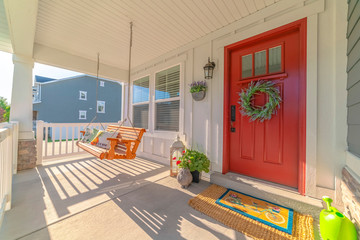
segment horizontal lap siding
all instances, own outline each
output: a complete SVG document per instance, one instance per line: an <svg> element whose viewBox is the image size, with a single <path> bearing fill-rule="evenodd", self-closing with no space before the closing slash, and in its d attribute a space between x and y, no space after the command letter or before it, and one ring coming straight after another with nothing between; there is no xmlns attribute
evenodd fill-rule
<svg viewBox="0 0 360 240"><path fill-rule="evenodd" d="M348 57L347 69L348 73L348 80L347 85L348 89L348 100L347 104L348 108L348 141L349 151L359 156L360 156L360 0L350 0L348 6L348 30L347 28L348 47L347 51Z"/></svg>

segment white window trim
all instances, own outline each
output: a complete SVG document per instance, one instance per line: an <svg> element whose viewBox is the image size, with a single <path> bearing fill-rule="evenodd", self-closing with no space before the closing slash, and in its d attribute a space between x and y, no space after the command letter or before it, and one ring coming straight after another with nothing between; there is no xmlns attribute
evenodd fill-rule
<svg viewBox="0 0 360 240"><path fill-rule="evenodd" d="M105 113L106 102L104 101L97 101L97 104L96 109L97 113ZM104 110L100 112L99 110L98 112L98 108L100 103L103 103L104 105Z"/></svg>
<svg viewBox="0 0 360 240"><path fill-rule="evenodd" d="M178 135L185 136L184 129L185 115L184 111L185 99L185 95L184 91L185 87L185 69L187 56L188 55L184 54L177 57L159 64L154 65L144 69L140 72L132 77L136 80L149 75L150 77L149 82L150 91L149 120L149 128L147 131L146 135L150 135L154 137L169 139L174 139ZM154 130L155 122L155 74L162 71L177 65L180 65L180 95L177 100L181 99L180 100L179 128L178 132L159 130ZM132 104L132 83L129 91ZM132 118L133 115L131 106L129 116ZM175 101L175 98L171 99Z"/></svg>
<svg viewBox="0 0 360 240"><path fill-rule="evenodd" d="M169 65L158 70L154 72L153 77L153 81L152 85L154 92L153 92L152 113L152 128L154 133L159 133L157 134L166 133L183 133L183 124L182 120L183 118L181 109L183 108L182 103L183 105L183 90L182 92L184 78L183 80L183 66L184 64L180 62L175 64ZM181 96L177 97L169 98L165 99L161 99L155 100L156 74L162 71L163 71L179 65L180 67L180 77L179 81L180 87L179 91ZM156 103L173 101L177 101L178 99L180 102L179 111L179 131L177 132L165 130L156 130L155 128L156 122L155 115Z"/></svg>
<svg viewBox="0 0 360 240"><path fill-rule="evenodd" d="M87 114L87 111L85 110L79 110L79 120L86 120L87 119L87 115L86 117ZM86 116L83 118L81 118L82 113L83 114Z"/></svg>
<svg viewBox="0 0 360 240"><path fill-rule="evenodd" d="M99 87L104 87L104 83L106 83L104 81L100 81L99 85L101 86Z"/></svg>
<svg viewBox="0 0 360 240"><path fill-rule="evenodd" d="M156 69L151 69L150 72L152 73L145 75L145 74L140 77L137 76L134 81L139 79L143 77L149 76L149 86L150 90L149 107L149 114L148 133L162 136L166 138L171 138L179 134L184 136L184 76L184 72L185 60L181 61L180 62L178 58L177 61L173 61L172 64L164 64L158 65ZM155 100L155 77L157 73L179 65L180 67L180 96L171 98ZM175 132L174 131L160 130L155 130L155 111L156 103L163 102L174 101L178 100L180 101L179 111L179 131ZM133 88L132 90L133 84L131 87L131 103L133 96L132 97ZM133 115L131 106L130 113L131 118ZM138 104L144 104L143 102ZM133 106L137 104L132 104Z"/></svg>
<svg viewBox="0 0 360 240"><path fill-rule="evenodd" d="M79 91L79 100L83 100L86 101L87 99L87 91ZM85 98L81 98L81 94L84 93L85 94Z"/></svg>
<svg viewBox="0 0 360 240"><path fill-rule="evenodd" d="M170 64L154 72L153 77L152 88L153 86L153 92L152 113L152 125L153 133L162 135L163 134L173 135L174 133L183 135L184 133L184 110L183 112L184 106L184 70L185 62L181 61L183 62L178 62L170 65ZM156 74L160 72L168 69L173 67L179 65L180 67L180 80L179 78L180 84L180 89L179 90L180 96L171 98L155 100L155 88L156 80L155 78ZM165 130L155 130L155 111L156 103L163 102L173 101L177 101L178 99L180 102L179 111L179 131L177 132Z"/></svg>
<svg viewBox="0 0 360 240"><path fill-rule="evenodd" d="M131 121L133 121L133 106L149 104L148 121L148 128L145 130L149 131L151 127L150 121L151 117L151 111L150 113L151 103L151 97L152 99L151 92L151 79L152 75L151 74L147 74L142 76L137 77L131 81L131 85L129 89L130 96L130 100L131 106L128 110L130 114L128 115L131 117ZM141 79L146 77L149 77L149 100L147 101L135 103L133 103L133 95L134 81L140 80Z"/></svg>

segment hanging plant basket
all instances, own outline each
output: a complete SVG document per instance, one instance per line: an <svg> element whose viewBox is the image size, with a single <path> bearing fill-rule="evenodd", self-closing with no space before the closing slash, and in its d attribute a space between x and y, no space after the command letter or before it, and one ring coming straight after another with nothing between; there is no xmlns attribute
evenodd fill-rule
<svg viewBox="0 0 360 240"><path fill-rule="evenodd" d="M280 94L279 89L275 87L276 82L268 81L261 80L256 82L251 82L247 88L243 89L239 95L240 112L245 116L249 116L251 121L259 120L261 123L265 120L270 120L274 114L277 114L277 110L280 108L280 104L282 100ZM268 101L265 105L261 106L257 106L252 103L255 95L260 93L266 93L268 96Z"/></svg>
<svg viewBox="0 0 360 240"><path fill-rule="evenodd" d="M206 95L207 85L206 81L194 81L189 85L190 87L190 93L191 93L194 100L196 101L200 101L204 99Z"/></svg>
<svg viewBox="0 0 360 240"><path fill-rule="evenodd" d="M192 96L195 101L200 101L204 99L206 95L206 91L200 91L198 92L194 92L193 91Z"/></svg>

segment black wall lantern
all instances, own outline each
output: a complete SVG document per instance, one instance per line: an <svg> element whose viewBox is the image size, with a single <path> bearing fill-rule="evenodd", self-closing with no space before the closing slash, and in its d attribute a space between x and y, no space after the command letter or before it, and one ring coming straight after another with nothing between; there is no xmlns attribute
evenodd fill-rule
<svg viewBox="0 0 360 240"><path fill-rule="evenodd" d="M204 67L204 71L205 79L212 79L213 77L213 71L215 67L215 63L214 62L210 62L210 57L208 58L208 62Z"/></svg>

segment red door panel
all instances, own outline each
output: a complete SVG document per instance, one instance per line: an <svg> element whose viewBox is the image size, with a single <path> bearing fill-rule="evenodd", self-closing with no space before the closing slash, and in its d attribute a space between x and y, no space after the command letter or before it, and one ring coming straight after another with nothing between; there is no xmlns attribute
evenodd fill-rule
<svg viewBox="0 0 360 240"><path fill-rule="evenodd" d="M303 98L301 75L306 70L302 69L301 51L303 47L301 43L301 36L299 28L292 28L287 31L281 31L277 34L269 34L269 36L263 36L255 41L245 41L245 43L231 48L226 61L227 67L226 72L227 76L225 86L225 96L229 96L224 107L230 109L231 105L236 107L235 121L230 121L229 117L224 116L225 123L224 144L224 157L228 158L228 170L234 172L296 188L299 184L300 142L302 135L300 131L300 121L302 117L301 102ZM239 110L239 93L242 89L247 88L249 83L260 79L266 81L274 81L281 94L282 102L276 115L273 115L272 119L261 122L257 121L251 122L248 117L242 115ZM255 53L266 49L266 74L255 76L255 70ZM269 61L273 61L269 55L269 50L277 46L281 46L281 68L270 73ZM252 76L243 78L242 70L243 64L247 64L242 58L252 53ZM264 105L267 101L266 93L254 96L253 103L256 105ZM230 114L227 109L223 114Z"/></svg>

